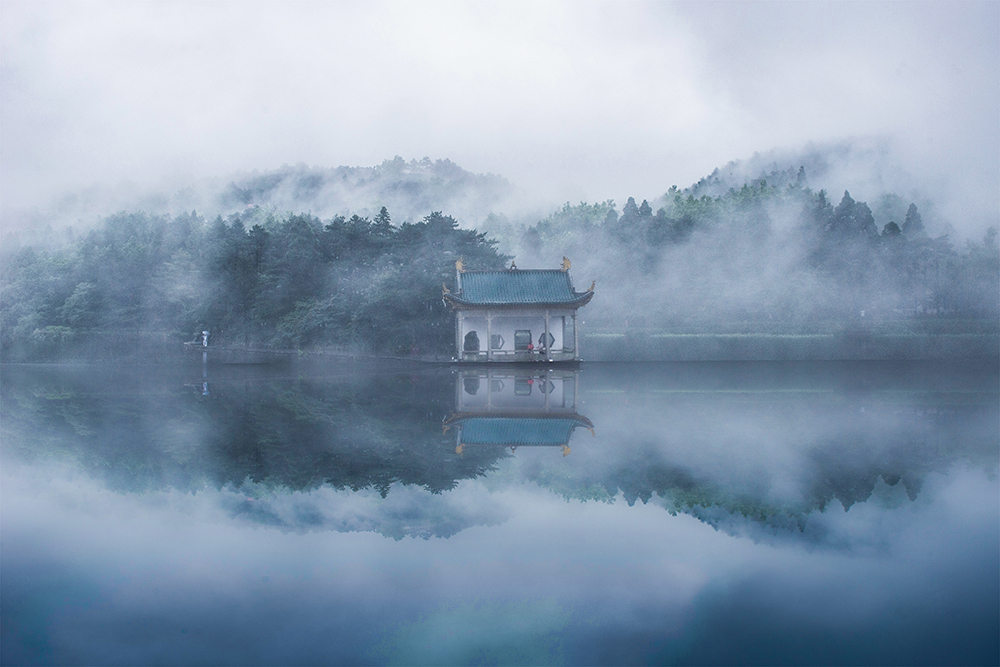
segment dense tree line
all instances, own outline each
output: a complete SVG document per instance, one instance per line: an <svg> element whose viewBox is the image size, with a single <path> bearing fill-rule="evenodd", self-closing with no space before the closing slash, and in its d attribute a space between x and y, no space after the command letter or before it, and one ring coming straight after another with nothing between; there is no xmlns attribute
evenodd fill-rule
<svg viewBox="0 0 1000 667"><path fill-rule="evenodd" d="M639 205L631 196L619 214L613 201L565 206L537 224L524 228L511 245L520 252L543 260L565 253L583 259L579 269L596 277L623 311L669 321L672 307L687 316L709 313L706 317L740 319L857 318L862 309L872 316L903 318L931 314L955 318L1000 318L1000 254L995 227L981 240L957 249L947 235L930 236L916 204L889 193L879 199L875 211L845 191L839 203L831 202L826 191L808 188L804 170L776 172L722 192L718 179L705 179L683 192L673 187L659 200L657 210L645 199ZM602 258L595 263L586 260L599 246Z"/></svg>
<svg viewBox="0 0 1000 667"><path fill-rule="evenodd" d="M309 214L276 215L254 206L243 213L207 222L194 212L172 218L133 212L114 215L76 244L58 251L27 247L3 259L3 301L0 312L3 357L8 360L42 358L124 332L164 337L177 343L207 329L216 343L292 348L314 345L333 345L389 354L447 352L451 341L450 318L441 301L441 284L453 279L455 260L462 256L469 267L484 269L501 268L507 259L483 233L461 229L454 218L435 212L420 222L395 225L384 206L376 218L338 216L325 222Z"/></svg>
<svg viewBox="0 0 1000 667"><path fill-rule="evenodd" d="M418 221L435 211L444 211L463 221L479 219L483 212L503 208L513 193L512 185L500 175L470 173L449 160L405 160L398 157L370 167L287 165L263 171L239 172L222 177L186 182L175 189L134 184L115 186L93 185L83 192L69 193L46 202L38 202L38 208L5 211L3 244L45 245L89 231L91 221L99 220L116 211L143 211L156 215L196 210L209 220L243 211L250 205L278 211L308 211L326 221L346 211L374 218L384 205L396 220Z"/></svg>
<svg viewBox="0 0 1000 667"><path fill-rule="evenodd" d="M100 344L139 350L138 340L167 349L208 329L214 343L287 349L334 345L382 354L449 354L451 347L451 317L440 302L441 284L452 281L454 260L462 256L471 269L501 268L507 259L485 233L460 228L455 218L435 212L417 223L394 224L385 206L374 216L336 216L324 221L310 214L275 215L274 210L249 204L239 213L208 221L193 211L175 217L125 212L108 217L99 228L62 249L26 248L4 254L0 271L0 354L4 360L50 359L71 354L90 356ZM846 192L836 205L824 190L812 191L802 169L768 173L735 189L714 175L681 192L675 186L653 204L629 198L619 214L613 201L564 207L534 225L517 230L500 216L490 215L483 224L503 237L525 266L556 266L564 254L573 257L575 277L599 281L598 299L587 316L613 327L642 322L668 329L703 321L708 331L725 321L768 322L768 330L805 331L804 322L929 318L996 323L1000 317L1000 252L995 228L981 240L957 249L946 235L931 236L917 204L886 194L871 208Z"/></svg>

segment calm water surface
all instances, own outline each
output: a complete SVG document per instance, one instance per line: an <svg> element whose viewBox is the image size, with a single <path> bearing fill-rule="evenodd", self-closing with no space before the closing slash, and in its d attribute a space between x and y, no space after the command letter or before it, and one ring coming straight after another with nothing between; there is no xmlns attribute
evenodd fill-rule
<svg viewBox="0 0 1000 667"><path fill-rule="evenodd" d="M587 365L579 372L227 367L120 371L98 368L3 368L0 574L3 664L997 664L1000 659L999 370L989 364L836 363Z"/></svg>

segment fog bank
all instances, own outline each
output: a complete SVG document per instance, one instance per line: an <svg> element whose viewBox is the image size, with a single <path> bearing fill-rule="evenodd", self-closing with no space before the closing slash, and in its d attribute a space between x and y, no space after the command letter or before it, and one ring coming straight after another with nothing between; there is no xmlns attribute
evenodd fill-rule
<svg viewBox="0 0 1000 667"><path fill-rule="evenodd" d="M1000 206L1000 157L997 119L1000 115L1000 7L994 3L419 3L4 3L0 8L0 195L4 225L12 211L46 207L55 196L101 184L143 190L239 172L272 170L284 165L377 165L398 154L407 159L447 157L474 173L500 173L518 188L526 208L565 201L646 198L692 182L730 160L774 147L793 152L810 142L875 141L891 145L896 163L970 236L979 238Z"/></svg>

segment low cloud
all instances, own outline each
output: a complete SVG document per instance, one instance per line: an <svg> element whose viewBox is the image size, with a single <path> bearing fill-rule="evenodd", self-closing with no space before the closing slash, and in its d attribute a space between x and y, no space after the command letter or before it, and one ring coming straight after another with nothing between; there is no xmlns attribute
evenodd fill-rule
<svg viewBox="0 0 1000 667"><path fill-rule="evenodd" d="M659 196L672 184L684 186L730 160L761 151L855 138L889 140L904 165L961 227L977 232L995 218L1000 168L996 119L1000 113L999 9L994 3L936 4L615 4L548 3L500 4L402 3L78 4L6 2L3 7L0 127L3 211L45 205L53 195L99 183L174 184L210 176L302 163L323 167L376 165L387 159L447 158L476 173L499 173L514 182L527 202Z"/></svg>

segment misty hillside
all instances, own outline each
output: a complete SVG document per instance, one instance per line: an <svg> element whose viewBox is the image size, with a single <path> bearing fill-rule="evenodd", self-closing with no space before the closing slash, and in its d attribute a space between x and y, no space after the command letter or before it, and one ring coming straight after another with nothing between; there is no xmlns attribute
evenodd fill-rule
<svg viewBox="0 0 1000 667"><path fill-rule="evenodd" d="M220 191L212 193L215 204L223 215L247 206L259 206L280 211L304 211L322 218L354 213L364 216L375 216L384 207L391 211L397 220L414 222L435 211L445 211L464 220L503 204L513 189L504 178L491 174L473 174L446 159L433 161L428 158L406 162L398 156L374 167L340 167L329 169L299 165L266 172L241 175ZM193 208L212 210L211 203L208 207L182 206L182 209Z"/></svg>
<svg viewBox="0 0 1000 667"><path fill-rule="evenodd" d="M672 186L665 194L638 202L631 196L621 209L612 201L569 204L533 225L517 225L499 220L500 249L517 257L520 266L557 266L562 256L573 258L573 274L581 283L597 280L597 296L583 314L598 356L687 358L700 343L682 336L710 334L737 337L710 342L733 348L729 351L711 351L711 355L757 354L808 358L846 332L880 333L897 338L866 342L867 346L900 356L929 353L927 345L945 345L944 334L957 336L996 330L1000 313L1000 259L994 227L980 239L956 243L947 232L952 226L919 191L907 197L868 186L879 195L871 203L852 197L849 191L832 192L816 187L806 166L757 156L749 161L731 163L682 190ZM845 154L836 150L797 155L829 177L843 171ZM907 336L931 334L940 336L917 351L899 348ZM976 355L993 349L992 337ZM780 349L761 352L776 340Z"/></svg>
<svg viewBox="0 0 1000 667"><path fill-rule="evenodd" d="M47 207L5 213L3 245L37 245L68 240L88 231L107 215L122 211L174 216L194 210L207 218L226 217L255 205L277 214L306 213L326 219L339 215L358 215L373 217L385 206L397 221L416 222L435 211L446 211L464 221L479 220L495 209L500 211L514 193L511 184L501 176L468 172L449 160L424 159L405 161L398 156L373 167L316 167L300 164L259 172L240 173L220 178L146 186L124 183L114 187L96 185L86 190L66 194Z"/></svg>
<svg viewBox="0 0 1000 667"><path fill-rule="evenodd" d="M524 222L491 210L511 188L501 177L474 175L447 161L405 162L398 158L373 168L290 168L239 178L211 191L211 206L229 213L124 211L103 219L87 232L66 234L61 243L6 242L3 249L0 351L5 361L117 355L117 350L173 350L206 328L217 344L286 349L334 348L368 353L447 357L451 352L452 314L441 304L441 286L452 284L454 260L462 257L469 269L497 269L513 255L521 268L558 266L565 255L573 259L572 275L581 286L597 280L597 295L584 312L583 345L599 358L855 358L859 356L995 356L1000 304L1000 253L994 228L983 239L955 245L925 199L882 192L873 203L815 188L804 164L732 163L683 190L673 187L651 202L630 197L620 210L613 201L566 205L540 220ZM412 222L384 204L370 214L377 202L395 202L407 214L443 204L477 209L478 230L444 206ZM330 214L349 201L365 203L352 211Z"/></svg>
<svg viewBox="0 0 1000 667"><path fill-rule="evenodd" d="M847 189L865 199L873 201L892 191L910 197L921 197L920 206L925 209L930 201L926 193L921 193L915 177L907 171L904 159L899 156L890 144L878 141L857 139L820 145L812 144L798 150L773 150L755 153L749 158L731 161L715 169L685 190L686 194L717 196L723 195L731 188L739 189L743 184L766 179L773 185L781 187L801 181L800 170L805 171L813 188L825 188L832 191Z"/></svg>

